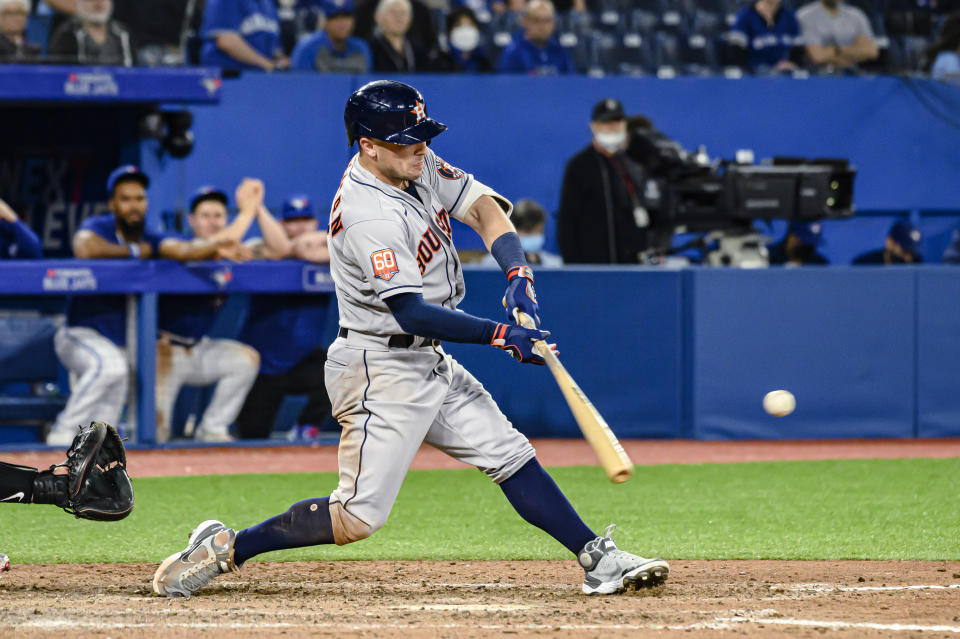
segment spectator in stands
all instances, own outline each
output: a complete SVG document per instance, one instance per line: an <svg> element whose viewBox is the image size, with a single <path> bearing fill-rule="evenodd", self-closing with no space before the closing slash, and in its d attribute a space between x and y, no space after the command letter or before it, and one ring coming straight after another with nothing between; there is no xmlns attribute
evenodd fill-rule
<svg viewBox="0 0 960 639"><path fill-rule="evenodd" d="M808 56L812 63L823 69L849 69L861 63L876 59L880 55L869 20L861 9L848 5L841 0L816 0L797 10L797 18L800 24L802 38Z"/></svg>
<svg viewBox="0 0 960 639"><path fill-rule="evenodd" d="M157 374L156 381L157 441L164 442L170 438L173 407L182 386L216 386L195 435L196 440L210 442L232 442L228 429L239 413L248 392L254 383L260 363L259 353L246 345L232 339L212 339L208 336L223 304L226 300L226 295L160 295L158 307ZM188 221L194 238L211 243L229 242L232 259L253 256L248 248L239 243L262 205L263 185L259 180L246 180L237 188L236 197L239 213L228 227L227 194L213 187L202 187L191 199ZM237 249L245 249L245 256Z"/></svg>
<svg viewBox="0 0 960 639"><path fill-rule="evenodd" d="M40 46L27 42L26 37L26 27L30 6L28 0L0 0L0 62L11 62L20 63L34 61L39 58L41 51Z"/></svg>
<svg viewBox="0 0 960 639"><path fill-rule="evenodd" d="M61 362L70 372L73 392L46 439L49 445L65 445L72 441L78 424L100 421L117 424L126 396L129 371L125 354L126 334L125 320L126 302L121 295L86 295L81 298L68 298L66 325L57 331L54 342L56 353ZM112 172L107 181L108 206L111 213L86 218L73 237L73 254L80 259L144 259L156 257L185 261L213 259L237 243L229 238L220 241L175 239L146 229L145 222L148 203L146 191L150 180L137 166L125 165Z"/></svg>
<svg viewBox="0 0 960 639"><path fill-rule="evenodd" d="M148 66L170 66L181 65L185 62L183 49L185 30L195 30L199 25L195 23L202 11L202 4L192 0L114 0L114 18L126 25L134 36L138 48L136 54L139 63Z"/></svg>
<svg viewBox="0 0 960 639"><path fill-rule="evenodd" d="M444 57L443 70L448 71L468 73L492 73L494 69L481 45L481 36L480 25L473 11L466 7L459 7L452 10L447 17L446 30L448 50Z"/></svg>
<svg viewBox="0 0 960 639"><path fill-rule="evenodd" d="M789 224L787 232L782 241L769 247L769 265L791 267L814 265L828 265L830 261L816 250L823 241L822 232L822 224L818 222L808 222L794 221Z"/></svg>
<svg viewBox="0 0 960 639"><path fill-rule="evenodd" d="M754 73L762 73L792 71L797 67L790 60L791 51L794 45L799 42L800 30L795 13L787 7L782 6L782 0L757 0L739 11L729 37L731 44L743 51L746 64Z"/></svg>
<svg viewBox="0 0 960 639"><path fill-rule="evenodd" d="M608 97L593 108L590 126L593 136L592 143L572 157L567 164L563 179L560 205L557 217L557 236L562 257L565 263L609 263L634 264L641 261L642 253L649 248L649 231L653 221L646 207L645 198L647 177L642 167L626 155L628 139L626 118L620 101Z"/></svg>
<svg viewBox="0 0 960 639"><path fill-rule="evenodd" d="M124 66L134 66L136 62L135 54L136 48L130 33L125 26L111 19L113 5L112 0L76 0L77 15L61 25L51 37L48 54L52 62Z"/></svg>
<svg viewBox="0 0 960 639"><path fill-rule="evenodd" d="M544 234L547 216L545 210L538 203L531 199L521 199L516 202L511 219L520 238L527 262L531 264L550 267L563 266L563 260L557 255L544 251ZM496 260L488 253L482 260L483 265L497 266Z"/></svg>
<svg viewBox="0 0 960 639"><path fill-rule="evenodd" d="M575 72L573 61L569 52L552 37L555 30L556 20L554 7L550 0L530 0L525 7L522 20L523 33L517 36L502 52L497 67L498 73L520 73L534 75L570 74Z"/></svg>
<svg viewBox="0 0 960 639"><path fill-rule="evenodd" d="M891 226L886 239L884 248L866 252L853 259L852 264L857 265L877 265L910 264L922 263L921 232L909 222L901 220L896 222Z"/></svg>
<svg viewBox="0 0 960 639"><path fill-rule="evenodd" d="M353 7L353 0L322 0L321 3L325 17L324 27L321 31L301 37L293 51L291 58L291 64L294 69L357 74L369 73L372 67L372 56L369 46L362 39L352 36L354 26Z"/></svg>
<svg viewBox="0 0 960 639"><path fill-rule="evenodd" d="M946 17L938 39L927 51L927 64L926 69L934 79L960 83L960 11Z"/></svg>
<svg viewBox="0 0 960 639"><path fill-rule="evenodd" d="M15 212L7 203L0 199L0 259L33 259L42 257L41 245L39 239L29 226L20 220Z"/></svg>
<svg viewBox="0 0 960 639"><path fill-rule="evenodd" d="M406 36L414 47L420 51L433 52L438 50L438 40L430 8L421 0L410 0L412 12L412 20ZM356 0L354 13L355 21L354 35L369 42L374 35L377 24L375 16L380 5L380 0Z"/></svg>
<svg viewBox="0 0 960 639"><path fill-rule="evenodd" d="M207 0L202 21L201 35L204 41L201 51L201 63L231 71L252 70L259 69L265 71L289 69L290 61L283 54L280 44L277 10L273 0Z"/></svg>
<svg viewBox="0 0 960 639"><path fill-rule="evenodd" d="M237 433L244 439L269 437L283 399L286 395L307 395L308 401L298 417L297 432L319 431L330 417L331 408L324 384L324 366L327 354L323 347L330 295L274 294L256 294L251 297L249 313L239 338L257 350L261 356L260 372L236 422ZM297 258L312 262L329 262L326 232L318 229L318 221L307 196L297 195L284 201L279 222L262 206L257 217L264 239L251 243L257 256L269 259Z"/></svg>
<svg viewBox="0 0 960 639"><path fill-rule="evenodd" d="M373 59L373 71L381 73L411 73L431 70L431 53L415 45L408 37L412 16L412 6L409 0L379 0L375 14L376 28L368 41Z"/></svg>

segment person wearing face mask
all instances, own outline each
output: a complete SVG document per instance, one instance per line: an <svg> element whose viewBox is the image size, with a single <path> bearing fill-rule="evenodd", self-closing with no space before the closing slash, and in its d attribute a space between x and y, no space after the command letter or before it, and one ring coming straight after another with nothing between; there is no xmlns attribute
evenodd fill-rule
<svg viewBox="0 0 960 639"><path fill-rule="evenodd" d="M883 248L867 252L858 256L852 261L852 265L883 265L914 264L923 263L921 242L922 238L921 231L907 221L902 220L894 223L889 231Z"/></svg>
<svg viewBox="0 0 960 639"><path fill-rule="evenodd" d="M768 247L769 255L769 265L774 266L794 267L812 265L828 265L829 261L817 251L817 247L823 242L822 231L822 224L818 222L810 222L792 221L789 226L786 234L781 241Z"/></svg>
<svg viewBox="0 0 960 639"><path fill-rule="evenodd" d="M467 7L461 7L451 10L447 17L447 50L441 67L446 71L468 73L491 73L494 69L481 46L481 35L478 21L473 11Z"/></svg>
<svg viewBox="0 0 960 639"><path fill-rule="evenodd" d="M567 164L563 180L560 205L557 217L557 234L562 257L565 263L639 263L643 252L649 248L653 231L657 220L647 207L648 177L645 169L625 153L628 146L627 122L621 103L612 97L599 102L593 109L590 126L593 136L592 143L572 157Z"/></svg>
<svg viewBox="0 0 960 639"><path fill-rule="evenodd" d="M563 260L557 255L544 251L546 213L542 206L532 199L521 199L516 202L511 218L520 239L521 245L528 263L549 267L563 266ZM493 255L488 253L483 259L481 263L486 266L497 266L497 262Z"/></svg>
<svg viewBox="0 0 960 639"><path fill-rule="evenodd" d="M352 35L355 21L353 14L353 0L322 0L321 5L325 18L323 29L315 33L307 34L300 38L291 55L291 65L293 69L337 73L368 73L372 66L372 56L368 45L363 40Z"/></svg>
<svg viewBox="0 0 960 639"><path fill-rule="evenodd" d="M880 53L867 16L861 9L847 5L841 0L817 0L797 10L797 19L800 23L802 40L805 45L807 55L812 63L825 71L836 69L850 69L861 63L876 59Z"/></svg>
<svg viewBox="0 0 960 639"><path fill-rule="evenodd" d="M123 66L132 66L136 65L134 53L136 48L131 35L125 26L111 19L113 4L112 0L76 0L77 13L75 17L62 24L52 36L48 51L51 62Z"/></svg>

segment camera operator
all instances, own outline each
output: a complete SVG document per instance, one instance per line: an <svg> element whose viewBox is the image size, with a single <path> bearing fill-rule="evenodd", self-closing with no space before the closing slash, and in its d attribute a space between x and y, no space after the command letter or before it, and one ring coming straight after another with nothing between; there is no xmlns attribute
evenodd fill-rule
<svg viewBox="0 0 960 639"><path fill-rule="evenodd" d="M791 267L813 265L829 265L829 260L817 251L817 247L822 243L822 224L818 222L808 222L792 221L789 226L786 234L781 242L768 246L770 266L778 266Z"/></svg>
<svg viewBox="0 0 960 639"><path fill-rule="evenodd" d="M572 157L566 165L557 220L558 241L564 263L606 263L635 264L641 262L641 256L651 245L651 228L655 222L649 208L648 196L657 188L648 178L647 171L626 153L629 141L626 118L621 102L609 97L594 106L590 124L593 137L591 144Z"/></svg>

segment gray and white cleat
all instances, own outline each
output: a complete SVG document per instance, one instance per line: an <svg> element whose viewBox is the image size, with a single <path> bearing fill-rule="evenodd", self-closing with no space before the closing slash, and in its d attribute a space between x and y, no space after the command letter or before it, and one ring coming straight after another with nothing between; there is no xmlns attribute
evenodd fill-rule
<svg viewBox="0 0 960 639"><path fill-rule="evenodd" d="M220 574L237 571L233 556L236 531L225 527L220 521L208 520L198 525L190 535L187 548L166 558L157 569L152 582L153 589L156 594L169 597L182 596L186 598L207 584Z"/></svg>
<svg viewBox="0 0 960 639"><path fill-rule="evenodd" d="M587 543L578 555L578 561L585 573L582 589L583 594L616 594L631 588L637 589L658 586L664 583L669 573L669 564L660 558L646 559L618 549L611 536L617 526L611 523L604 531L603 535Z"/></svg>

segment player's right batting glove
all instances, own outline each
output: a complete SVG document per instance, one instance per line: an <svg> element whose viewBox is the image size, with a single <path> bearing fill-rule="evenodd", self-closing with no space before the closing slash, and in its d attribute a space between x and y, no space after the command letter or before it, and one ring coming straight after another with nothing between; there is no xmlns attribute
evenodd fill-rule
<svg viewBox="0 0 960 639"><path fill-rule="evenodd" d="M510 269L507 275L508 284L503 301L506 311L508 322L519 323L517 316L518 311L524 313L532 318L535 324L539 329L541 322L538 314L539 308L533 282L533 273L529 266L519 266Z"/></svg>
<svg viewBox="0 0 960 639"><path fill-rule="evenodd" d="M494 331L491 345L506 351L515 359L523 363L527 363L541 365L545 364L545 360L541 357L534 347L534 341L546 339L550 335L549 331L525 328L518 325L499 323Z"/></svg>

